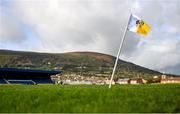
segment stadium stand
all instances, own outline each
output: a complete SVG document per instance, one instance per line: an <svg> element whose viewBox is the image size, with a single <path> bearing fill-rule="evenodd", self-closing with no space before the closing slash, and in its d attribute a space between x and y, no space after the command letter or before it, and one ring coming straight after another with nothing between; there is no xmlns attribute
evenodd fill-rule
<svg viewBox="0 0 180 114"><path fill-rule="evenodd" d="M59 74L62 72L60 71L41 70L36 70L24 69L8 68L0 68L0 84L47 84L54 83L51 79L51 77L49 76Z"/></svg>
<svg viewBox="0 0 180 114"><path fill-rule="evenodd" d="M14 80L6 80L10 83L8 84L32 84L30 85L37 84L32 80L16 80L12 79Z"/></svg>
<svg viewBox="0 0 180 114"><path fill-rule="evenodd" d="M2 78L0 78L0 84L7 84L5 80Z"/></svg>
<svg viewBox="0 0 180 114"><path fill-rule="evenodd" d="M33 79L34 82L40 84L53 83L55 82L48 78L46 79L41 80L43 79Z"/></svg>

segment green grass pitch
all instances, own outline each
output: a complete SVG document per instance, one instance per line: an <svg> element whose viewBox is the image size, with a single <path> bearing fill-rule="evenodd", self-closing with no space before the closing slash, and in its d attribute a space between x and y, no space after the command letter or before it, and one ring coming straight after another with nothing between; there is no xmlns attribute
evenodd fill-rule
<svg viewBox="0 0 180 114"><path fill-rule="evenodd" d="M100 113L109 112L168 112L180 112L180 84L168 84L162 85L159 84L155 85L113 85L110 90L106 84L106 86L102 85L73 85L75 86L69 85L33 85L0 85L0 112L39 112L37 113L46 112L54 113L57 112L78 112L76 113L83 112L102 112Z"/></svg>

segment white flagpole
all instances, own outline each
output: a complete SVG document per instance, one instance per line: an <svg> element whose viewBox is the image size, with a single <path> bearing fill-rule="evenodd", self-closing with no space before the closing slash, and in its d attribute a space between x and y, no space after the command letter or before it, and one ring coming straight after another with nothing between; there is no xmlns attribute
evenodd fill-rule
<svg viewBox="0 0 180 114"><path fill-rule="evenodd" d="M124 31L122 39L120 45L116 59L113 70L110 81L109 86L109 88L111 88L112 82L115 72L118 61L122 48L126 34L126 33L128 26L128 24L131 16L130 14L130 18L129 16L128 22L125 28L125 31Z"/></svg>

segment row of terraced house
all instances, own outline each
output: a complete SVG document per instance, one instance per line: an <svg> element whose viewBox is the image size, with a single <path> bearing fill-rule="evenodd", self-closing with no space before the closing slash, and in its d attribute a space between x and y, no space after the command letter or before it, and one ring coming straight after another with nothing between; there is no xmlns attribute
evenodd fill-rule
<svg viewBox="0 0 180 114"><path fill-rule="evenodd" d="M62 84L73 84L71 85L78 84L93 84L100 85L109 84L110 82L110 81L107 77L105 78L97 77L91 76L93 77L76 76L58 76L58 78L57 83ZM142 84L147 83L145 82L147 81L142 78L120 78L117 80L112 80L112 84Z"/></svg>
<svg viewBox="0 0 180 114"><path fill-rule="evenodd" d="M106 77L107 78L98 77L90 76L92 77L76 76L59 76L57 83L64 84L73 84L71 85L78 84L93 84L100 85L109 84L110 82L110 80ZM112 84L143 84L147 83L147 80L146 80L142 78L120 78L115 80L114 81L113 79ZM153 79L159 79L157 78L161 79L157 82L156 83L166 84L167 83L180 83L180 77L169 77L165 75L161 75L163 76L154 76Z"/></svg>

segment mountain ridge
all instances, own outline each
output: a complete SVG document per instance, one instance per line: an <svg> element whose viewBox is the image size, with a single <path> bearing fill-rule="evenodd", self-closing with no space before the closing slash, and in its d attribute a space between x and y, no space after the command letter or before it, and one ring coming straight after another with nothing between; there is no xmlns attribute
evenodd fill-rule
<svg viewBox="0 0 180 114"><path fill-rule="evenodd" d="M116 58L114 56L97 52L79 52L81 51L62 53L50 53L34 52L22 51L4 50L0 50L0 67L11 67L15 68L40 69L50 69L61 70L66 74L72 74L70 73L81 75L85 75L106 76L110 76L112 72L113 66ZM129 62L119 59L116 72L116 76L127 77L135 77L140 76L144 77L157 75L161 75L162 73L137 65L133 63Z"/></svg>

